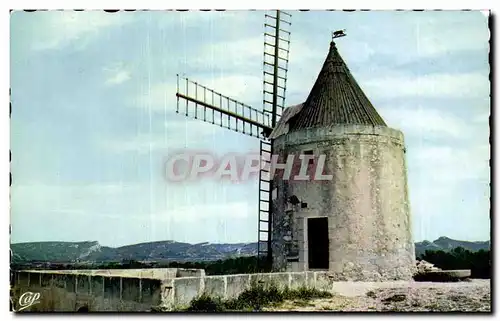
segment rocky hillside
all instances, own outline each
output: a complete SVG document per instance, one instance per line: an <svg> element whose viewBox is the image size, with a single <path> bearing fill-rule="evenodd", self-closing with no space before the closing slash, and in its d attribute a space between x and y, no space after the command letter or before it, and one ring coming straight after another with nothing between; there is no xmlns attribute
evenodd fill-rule
<svg viewBox="0 0 500 321"><path fill-rule="evenodd" d="M200 261L224 259L236 256L250 256L256 254L256 243L219 244L207 243L191 244L172 241L164 241L144 243L124 246L115 248L103 246L95 242L35 242L11 244L12 258L13 262L34 261L63 262L118 262L126 260L145 261Z"/></svg>
<svg viewBox="0 0 500 321"><path fill-rule="evenodd" d="M117 262L126 260L147 261L209 261L223 259L238 256L249 256L256 255L257 249L257 243L218 244L214 243L205 243L193 244L171 241L164 241L134 244L115 248L102 246L96 241L90 242L35 242L11 244L13 262L34 261L63 262ZM459 246L474 251L490 248L490 242L472 242L455 240L445 237L441 237L432 242L426 241L415 243L417 256L428 250L442 250L447 251Z"/></svg>
<svg viewBox="0 0 500 321"><path fill-rule="evenodd" d="M432 242L427 241L419 242L415 242L415 250L417 256L421 254L425 253L426 250L431 250L435 251L439 250L448 251L453 249L457 247L462 247L468 250L473 251L477 251L482 249L486 250L490 250L490 241L479 241L475 242L469 241L464 241L454 240L447 237L441 237Z"/></svg>

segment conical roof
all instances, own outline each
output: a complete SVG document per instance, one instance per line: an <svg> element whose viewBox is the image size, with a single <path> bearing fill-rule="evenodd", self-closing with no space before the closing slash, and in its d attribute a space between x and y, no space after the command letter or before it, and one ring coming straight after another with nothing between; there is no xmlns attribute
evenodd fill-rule
<svg viewBox="0 0 500 321"><path fill-rule="evenodd" d="M332 40L328 55L313 87L300 112L289 121L290 131L306 128L319 127L326 127L338 124L361 124L377 126L387 126L382 118L375 109L361 89L347 67L339 53L334 42Z"/></svg>

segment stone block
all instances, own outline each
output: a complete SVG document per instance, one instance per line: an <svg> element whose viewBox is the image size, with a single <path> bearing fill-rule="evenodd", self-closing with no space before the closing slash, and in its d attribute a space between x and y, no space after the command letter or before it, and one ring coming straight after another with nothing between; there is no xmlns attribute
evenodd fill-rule
<svg viewBox="0 0 500 321"><path fill-rule="evenodd" d="M40 273L36 273L30 272L29 275L29 283L30 287L39 287L40 285Z"/></svg>
<svg viewBox="0 0 500 321"><path fill-rule="evenodd" d="M333 281L332 277L335 276L328 273L329 272L325 272L321 271L323 272L314 272L316 281L315 284L315 288L319 290L328 291L332 291L333 289Z"/></svg>
<svg viewBox="0 0 500 321"><path fill-rule="evenodd" d="M25 287L28 286L30 275L28 272L18 272L16 273L17 275L15 280L16 284L16 285L25 286Z"/></svg>
<svg viewBox="0 0 500 321"><path fill-rule="evenodd" d="M133 301L140 302L140 293L141 279L137 278L122 278L122 294L121 296L122 300L129 301Z"/></svg>
<svg viewBox="0 0 500 321"><path fill-rule="evenodd" d="M90 294L91 284L89 280L90 276L88 275L78 275L76 276L77 282L77 286L76 293L86 294Z"/></svg>
<svg viewBox="0 0 500 321"><path fill-rule="evenodd" d="M303 287L307 287L306 274L303 272L299 272L297 273L289 273L291 279L290 282L290 288L293 289L297 289Z"/></svg>
<svg viewBox="0 0 500 321"><path fill-rule="evenodd" d="M65 275L61 274L52 274L52 280L51 282L52 286L63 289L67 288L65 283L66 279Z"/></svg>
<svg viewBox="0 0 500 321"><path fill-rule="evenodd" d="M156 279L152 279L142 278L141 281L141 302L144 303L151 303L152 305L156 305L161 303L161 283L162 281Z"/></svg>
<svg viewBox="0 0 500 321"><path fill-rule="evenodd" d="M41 278L41 286L44 287L50 287L52 284L52 274L44 273L42 273L40 274Z"/></svg>
<svg viewBox="0 0 500 321"><path fill-rule="evenodd" d="M273 285L277 287L278 289L282 289L289 288L290 286L290 275L289 271L284 273L269 273L268 275L269 281L269 285Z"/></svg>
<svg viewBox="0 0 500 321"><path fill-rule="evenodd" d="M117 299L115 298L120 299L120 277L104 277L104 298L109 299L107 298Z"/></svg>
<svg viewBox="0 0 500 321"><path fill-rule="evenodd" d="M271 280L270 275L267 273L257 273L255 274L250 274L250 286L254 286L261 285L266 286L264 285L269 285Z"/></svg>
<svg viewBox="0 0 500 321"><path fill-rule="evenodd" d="M201 277L205 276L205 270L201 269L178 269L178 270L176 274L177 277Z"/></svg>
<svg viewBox="0 0 500 321"><path fill-rule="evenodd" d="M76 292L76 275L65 275L65 287L66 291L74 293Z"/></svg>
<svg viewBox="0 0 500 321"><path fill-rule="evenodd" d="M225 294L225 276L209 276L204 278L205 286L205 293L213 297L218 297L223 298Z"/></svg>
<svg viewBox="0 0 500 321"><path fill-rule="evenodd" d="M443 282L454 282L469 278L471 274L471 270L443 270L439 271L430 271L416 274L414 277L415 281Z"/></svg>
<svg viewBox="0 0 500 321"><path fill-rule="evenodd" d="M226 299L232 299L237 298L239 294L243 292L246 289L250 287L250 275L245 275L241 274L243 275L227 275L226 278L227 282L227 286L225 296Z"/></svg>
<svg viewBox="0 0 500 321"><path fill-rule="evenodd" d="M106 277L95 275L97 276L91 276L91 283L90 281L91 291L92 295L97 296L103 296L104 298L104 278Z"/></svg>
<svg viewBox="0 0 500 321"><path fill-rule="evenodd" d="M188 305L191 301L193 299L200 295L201 295L201 278L197 277L188 277L184 278L178 278L173 280L174 292L174 297L175 305L184 306Z"/></svg>
<svg viewBox="0 0 500 321"><path fill-rule="evenodd" d="M164 308L169 309L169 310L173 308L175 303L174 288L174 280L172 279L165 279L161 281L161 306Z"/></svg>
<svg viewBox="0 0 500 321"><path fill-rule="evenodd" d="M306 281L307 287L314 288L316 285L315 272L311 271L307 271L305 272L304 272L306 277Z"/></svg>

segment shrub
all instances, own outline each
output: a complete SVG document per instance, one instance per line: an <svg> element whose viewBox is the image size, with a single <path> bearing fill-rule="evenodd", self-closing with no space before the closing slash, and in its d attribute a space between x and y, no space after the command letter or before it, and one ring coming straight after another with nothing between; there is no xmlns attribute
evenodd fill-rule
<svg viewBox="0 0 500 321"><path fill-rule="evenodd" d="M213 298L206 294L203 294L203 295L191 301L190 305L187 309L187 311L198 312L220 312L224 311L224 307L220 299L216 298Z"/></svg>
<svg viewBox="0 0 500 321"><path fill-rule="evenodd" d="M491 254L490 250L480 250L475 252L459 247L447 252L439 250L440 251L432 251L428 250L417 259L422 259L431 263L440 268L445 270L464 269L471 269L471 278L491 278L492 275L491 270Z"/></svg>
<svg viewBox="0 0 500 321"><path fill-rule="evenodd" d="M332 293L311 288L303 287L296 289L290 289L286 288L281 290L276 286L272 284L266 285L258 283L254 283L250 288L242 292L237 298L228 300L222 300L218 298L213 298L205 294L191 301L190 306L185 310L195 312L211 312L234 311L258 311L267 306L274 306L286 300L292 300L296 299L305 300L316 298L332 297Z"/></svg>

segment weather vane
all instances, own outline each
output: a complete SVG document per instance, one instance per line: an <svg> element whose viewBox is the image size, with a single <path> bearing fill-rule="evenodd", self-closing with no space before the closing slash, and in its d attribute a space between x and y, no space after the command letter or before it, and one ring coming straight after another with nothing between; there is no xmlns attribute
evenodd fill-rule
<svg viewBox="0 0 500 321"><path fill-rule="evenodd" d="M346 31L344 28L343 30L339 30L332 32L332 42L333 40L333 39L346 36L345 31Z"/></svg>

